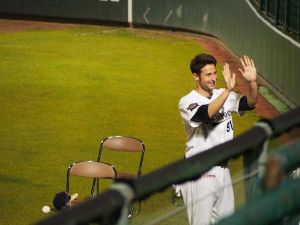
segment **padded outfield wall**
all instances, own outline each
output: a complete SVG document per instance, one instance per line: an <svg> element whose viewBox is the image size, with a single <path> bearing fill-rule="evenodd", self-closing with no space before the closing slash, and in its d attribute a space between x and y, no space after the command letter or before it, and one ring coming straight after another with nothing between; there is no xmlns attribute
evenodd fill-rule
<svg viewBox="0 0 300 225"><path fill-rule="evenodd" d="M159 26L169 28L180 28L198 32L203 32L220 38L238 57L246 53L255 59L259 72L279 93L283 94L292 105L300 105L300 43L283 35L267 23L257 15L248 0L63 0L0 0L0 14L5 15L11 14L15 15L73 19L80 19L98 21L106 21L126 23L132 21L133 25L154 26Z"/></svg>
<svg viewBox="0 0 300 225"><path fill-rule="evenodd" d="M0 14L5 16L9 15L13 15L37 18L41 18L45 17L49 18L70 19L75 19L91 21L102 21L123 22L127 22L127 0L112 1L108 0L0 0Z"/></svg>

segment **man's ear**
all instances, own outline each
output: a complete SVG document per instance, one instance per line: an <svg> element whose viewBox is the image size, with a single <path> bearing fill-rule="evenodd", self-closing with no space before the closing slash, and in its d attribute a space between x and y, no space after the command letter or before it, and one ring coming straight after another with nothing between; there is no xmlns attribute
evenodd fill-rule
<svg viewBox="0 0 300 225"><path fill-rule="evenodd" d="M200 75L199 75L195 73L191 74L193 75L195 81L199 81L200 79Z"/></svg>

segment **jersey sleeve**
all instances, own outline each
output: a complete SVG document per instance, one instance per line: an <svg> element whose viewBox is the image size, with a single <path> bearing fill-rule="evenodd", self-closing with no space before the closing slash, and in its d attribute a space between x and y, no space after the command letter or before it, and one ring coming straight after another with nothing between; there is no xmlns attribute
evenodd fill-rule
<svg viewBox="0 0 300 225"><path fill-rule="evenodd" d="M194 117L198 110L201 106L196 100L192 99L188 99L182 98L179 103L179 108L182 119L192 127L198 127L201 123L201 121L193 121L192 118Z"/></svg>
<svg viewBox="0 0 300 225"><path fill-rule="evenodd" d="M241 99L243 99L243 96L237 93L233 92L231 92L229 97L229 101L231 106L231 111L234 112L238 113L239 115L243 115L244 113L244 111L240 109L244 108L242 107L240 107Z"/></svg>
<svg viewBox="0 0 300 225"><path fill-rule="evenodd" d="M243 96L240 98L239 105L239 111L249 111L254 109L256 107L250 107L248 104L247 96Z"/></svg>
<svg viewBox="0 0 300 225"><path fill-rule="evenodd" d="M206 104L205 105L201 105L197 110L197 111L191 119L194 122L202 122L211 123L214 121L209 117L208 112L208 106L210 105Z"/></svg>

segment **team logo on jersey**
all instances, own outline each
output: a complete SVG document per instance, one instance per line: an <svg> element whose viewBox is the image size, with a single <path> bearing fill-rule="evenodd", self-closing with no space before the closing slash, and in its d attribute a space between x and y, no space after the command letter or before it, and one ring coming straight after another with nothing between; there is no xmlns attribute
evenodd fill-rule
<svg viewBox="0 0 300 225"><path fill-rule="evenodd" d="M197 103L193 103L189 105L187 109L188 110L192 111L199 106Z"/></svg>
<svg viewBox="0 0 300 225"><path fill-rule="evenodd" d="M231 111L226 111L228 112L219 113L216 115L215 115L213 119L214 119L214 121L219 123L228 119L231 117Z"/></svg>

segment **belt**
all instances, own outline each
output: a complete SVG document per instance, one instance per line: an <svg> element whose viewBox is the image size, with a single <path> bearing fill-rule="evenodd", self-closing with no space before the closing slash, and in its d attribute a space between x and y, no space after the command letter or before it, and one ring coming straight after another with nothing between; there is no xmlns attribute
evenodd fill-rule
<svg viewBox="0 0 300 225"><path fill-rule="evenodd" d="M221 162L216 165L216 166L220 166L222 168L228 168L228 161L227 160L222 162Z"/></svg>

